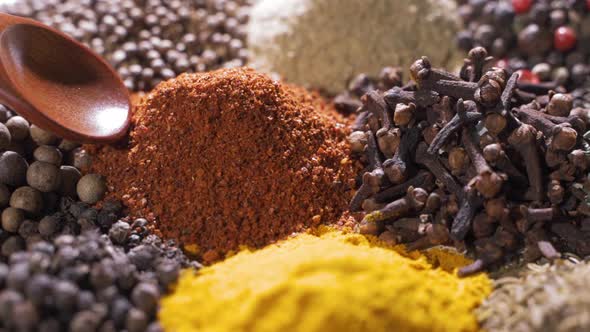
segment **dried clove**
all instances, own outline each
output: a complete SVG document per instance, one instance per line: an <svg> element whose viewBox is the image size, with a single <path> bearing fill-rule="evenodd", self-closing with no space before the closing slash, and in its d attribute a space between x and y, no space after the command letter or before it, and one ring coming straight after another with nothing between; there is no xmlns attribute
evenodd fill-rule
<svg viewBox="0 0 590 332"><path fill-rule="evenodd" d="M527 181L526 176L516 167L508 157L499 143L493 143L486 145L483 149L483 155L485 160L493 166L501 171L507 175L513 181L518 185L524 185Z"/></svg>
<svg viewBox="0 0 590 332"><path fill-rule="evenodd" d="M547 197L548 197L551 204L556 205L560 204L563 201L565 193L565 190L561 184L560 181L556 180L551 180L550 184L548 186L547 193Z"/></svg>
<svg viewBox="0 0 590 332"><path fill-rule="evenodd" d="M415 159L416 163L422 164L432 172L436 178L438 180L451 192L462 196L462 189L455 179L440 162L440 161L434 158L427 153L427 147L425 143L420 143L417 148L416 153Z"/></svg>
<svg viewBox="0 0 590 332"><path fill-rule="evenodd" d="M464 148L456 146L451 149L448 154L448 161L450 168L451 172L454 176L458 176L464 173L470 164L469 156L468 155Z"/></svg>
<svg viewBox="0 0 590 332"><path fill-rule="evenodd" d="M539 154L538 149L535 143L536 131L532 126L525 124L521 124L518 128L513 131L508 138L508 143L522 156L523 160L526 160L525 164L530 188L527 195L531 200L538 201L542 201L544 192L543 187L543 181Z"/></svg>
<svg viewBox="0 0 590 332"><path fill-rule="evenodd" d="M462 142L478 174L470 181L470 185L474 185L477 190L486 198L491 198L500 192L502 186L507 177L504 174L495 172L492 169L487 163L477 145L475 144L473 136L475 135L474 130L475 128L463 128Z"/></svg>
<svg viewBox="0 0 590 332"><path fill-rule="evenodd" d="M432 155L436 154L449 139L465 125L476 122L482 119L483 115L475 110L476 109L475 105L467 102L463 102L460 98L456 105L456 114L438 133L428 148L428 153Z"/></svg>
<svg viewBox="0 0 590 332"><path fill-rule="evenodd" d="M385 128L381 128L376 133L378 145L380 150L386 158L392 158L398 149L400 144L401 136L401 128L391 128L389 129Z"/></svg>
<svg viewBox="0 0 590 332"><path fill-rule="evenodd" d="M397 218L405 216L412 211L418 211L422 209L428 197L428 192L420 188L409 187L406 196L390 203L381 209L370 213L365 216L362 223L384 221L388 219Z"/></svg>
<svg viewBox="0 0 590 332"><path fill-rule="evenodd" d="M395 184L401 183L406 180L408 173L408 165L411 161L410 159L411 153L416 147L419 141L421 134L421 129L418 125L417 127L407 129L404 134L403 134L394 156L383 163L383 168L385 173L390 181Z"/></svg>
<svg viewBox="0 0 590 332"><path fill-rule="evenodd" d="M494 107L500 100L503 91L506 85L507 75L505 70L500 68L493 68L485 73L481 78L477 84L477 88L474 94L475 100L486 107Z"/></svg>
<svg viewBox="0 0 590 332"><path fill-rule="evenodd" d="M394 87L386 92L384 95L384 99L390 108L394 110L398 103L403 103L408 104L412 103L419 107L429 107L439 101L439 94L433 91L428 90L410 91L406 91L398 87Z"/></svg>
<svg viewBox="0 0 590 332"><path fill-rule="evenodd" d="M579 255L590 254L589 222L581 222L590 218L590 180L586 173L590 166L590 135L582 136L590 122L590 110L572 108L571 97L553 83L532 85L519 82L519 72L509 76L505 70L488 66L491 60L484 49L476 48L467 56L459 76L432 67L426 56L414 62L409 70L414 81L403 86L398 81L393 88L382 84L374 85L390 89L383 93L366 91L360 114L369 114L363 125L366 145L357 131L354 143L357 152L365 145L363 181L351 204L352 211L365 210L359 228L362 232L377 235L392 243L405 243L410 250L427 248L436 245L454 245L460 249L474 252L475 262L459 270L459 275L467 275L498 266L502 262L522 254L525 259L533 260L543 256L553 260L560 255L556 248L567 250Z"/></svg>
<svg viewBox="0 0 590 332"><path fill-rule="evenodd" d="M406 104L400 103L396 105L394 113L394 123L398 126L406 126L410 124L414 117L414 113L416 110L416 105L413 103Z"/></svg>
<svg viewBox="0 0 590 332"><path fill-rule="evenodd" d="M363 201L379 191L384 175L381 160L373 134L370 131L366 133L367 140L367 144L365 149L367 153L367 158L371 172L365 172L362 177L362 183L351 200L349 207L352 212L359 211L362 206Z"/></svg>
<svg viewBox="0 0 590 332"><path fill-rule="evenodd" d="M475 215L483 203L483 200L477 193L474 189L468 187L464 188L465 194L463 195L465 198L461 204L460 208L456 216L453 221L451 229L451 236L454 240L459 241L463 240L471 228L471 224Z"/></svg>
<svg viewBox="0 0 590 332"><path fill-rule="evenodd" d="M361 99L363 104L362 108L367 111L374 115L380 122L382 128L390 129L391 125L391 121L387 106L381 94L377 91L373 90L366 93Z"/></svg>
<svg viewBox="0 0 590 332"><path fill-rule="evenodd" d="M568 123L564 123L556 124L539 114L539 112L534 110L523 108L516 109L519 118L523 122L532 126L543 132L543 134L547 137L549 141L547 145L551 148L556 150L569 151L577 144L577 131Z"/></svg>
<svg viewBox="0 0 590 332"><path fill-rule="evenodd" d="M420 171L416 176L401 184L393 186L375 194L375 200L381 203L393 200L398 198L404 195L409 187L423 188L428 191L432 188L434 184L434 180L432 174L426 171Z"/></svg>
<svg viewBox="0 0 590 332"><path fill-rule="evenodd" d="M358 110L363 105L359 100L354 98L347 93L343 93L335 97L333 101L334 106L337 110L343 114L348 115L352 114Z"/></svg>
<svg viewBox="0 0 590 332"><path fill-rule="evenodd" d="M484 66L492 61L494 57L489 57L486 49L482 47L475 47L468 52L468 58L464 60L464 65L461 71L460 77L467 81L473 82L477 82L481 78L483 71Z"/></svg>
<svg viewBox="0 0 590 332"><path fill-rule="evenodd" d="M557 93L553 94L551 91L549 95L551 98L546 108L547 113L554 116L565 117L569 116L570 112L573 107L573 100L572 96L568 94Z"/></svg>

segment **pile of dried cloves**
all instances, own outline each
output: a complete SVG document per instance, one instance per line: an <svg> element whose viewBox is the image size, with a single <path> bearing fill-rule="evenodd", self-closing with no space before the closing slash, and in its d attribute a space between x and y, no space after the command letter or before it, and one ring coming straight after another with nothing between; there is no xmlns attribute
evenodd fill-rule
<svg viewBox="0 0 590 332"><path fill-rule="evenodd" d="M385 67L378 81L362 75L352 81L350 91L335 98L335 104L340 110L349 111L356 108L357 118L350 139L352 148L365 166L357 191L350 204L351 212L363 212L359 228L362 233L378 235L385 241L408 244L409 249L423 249L437 245L453 245L460 249L474 252L476 262L458 271L462 275L468 275L521 256L527 261L533 261L543 256L552 259L567 251L583 256L590 255L590 209L586 197L590 184L587 175L590 164L590 150L584 134L590 122L590 109L574 108L572 97L553 83L534 83L519 81L518 73L509 74L506 70L490 66L493 61L484 48L478 47L470 51L458 76L443 70L432 68L428 58L422 57L410 67L411 81L402 87L401 70Z"/></svg>

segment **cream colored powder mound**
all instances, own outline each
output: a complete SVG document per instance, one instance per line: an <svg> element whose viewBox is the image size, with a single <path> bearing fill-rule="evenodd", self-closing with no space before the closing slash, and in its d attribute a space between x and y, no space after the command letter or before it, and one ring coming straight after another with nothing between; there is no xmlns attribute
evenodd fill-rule
<svg viewBox="0 0 590 332"><path fill-rule="evenodd" d="M449 0L261 0L252 8L248 32L248 43L250 50L250 65L261 71L277 74L289 82L336 93L340 92L351 78L360 73L377 74L383 66L399 66L406 69L416 59L426 54L436 67L456 68L463 56L455 47L454 36L459 26L455 3Z"/></svg>

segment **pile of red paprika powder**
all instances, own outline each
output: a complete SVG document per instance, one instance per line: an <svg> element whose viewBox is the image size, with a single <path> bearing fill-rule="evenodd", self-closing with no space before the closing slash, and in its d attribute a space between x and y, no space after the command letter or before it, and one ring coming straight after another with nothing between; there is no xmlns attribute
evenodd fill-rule
<svg viewBox="0 0 590 332"><path fill-rule="evenodd" d="M164 236L195 247L204 262L214 262L241 245L260 247L310 226L337 219L346 208L351 195L351 181L356 173L353 163L348 159L349 147L345 141L347 130L343 122L321 98L301 88L279 83L250 69L226 69L202 74L186 74L161 84L138 104L134 111L129 139L125 147L108 146L89 148L93 158L92 171L106 176L112 196L123 200L133 215L159 221L157 227Z"/></svg>

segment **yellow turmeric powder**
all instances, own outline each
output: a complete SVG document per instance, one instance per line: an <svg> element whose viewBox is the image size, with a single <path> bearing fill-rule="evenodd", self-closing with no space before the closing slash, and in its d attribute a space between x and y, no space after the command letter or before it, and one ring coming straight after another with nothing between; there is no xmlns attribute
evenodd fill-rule
<svg viewBox="0 0 590 332"><path fill-rule="evenodd" d="M491 283L485 274L463 279L456 277L457 264L469 264L461 255L441 251L430 253L439 266L435 268L424 255L414 253L407 255L399 248L385 248L360 235L332 231L319 235L303 234L257 251L245 250L224 261L203 269L197 273L185 270L173 294L163 299L159 318L166 331L240 332L244 331L265 332L396 331L477 331L478 326L472 311L491 290Z"/></svg>

